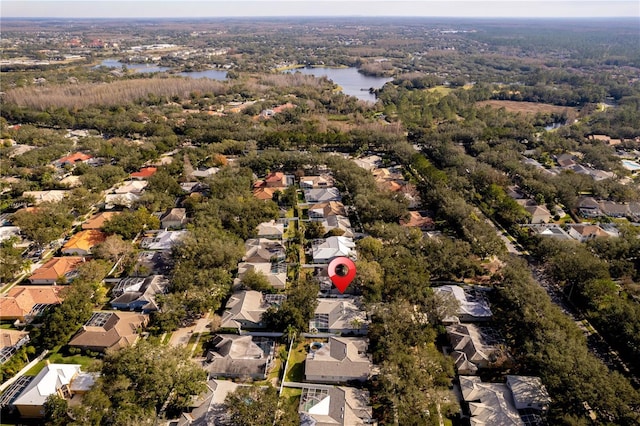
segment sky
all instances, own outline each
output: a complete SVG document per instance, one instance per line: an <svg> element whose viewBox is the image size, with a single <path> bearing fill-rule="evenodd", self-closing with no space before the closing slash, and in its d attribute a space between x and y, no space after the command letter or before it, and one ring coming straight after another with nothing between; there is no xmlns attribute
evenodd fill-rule
<svg viewBox="0 0 640 426"><path fill-rule="evenodd" d="M389 16L462 17L512 17L525 18L554 17L596 18L617 17L634 17L640 19L640 0L536 0L507 0L497 1L475 0L322 0L226 0L135 0L131 1L107 0L1 0L0 5L0 16L4 18L29 17L70 18L145 18L230 17L325 16Z"/></svg>

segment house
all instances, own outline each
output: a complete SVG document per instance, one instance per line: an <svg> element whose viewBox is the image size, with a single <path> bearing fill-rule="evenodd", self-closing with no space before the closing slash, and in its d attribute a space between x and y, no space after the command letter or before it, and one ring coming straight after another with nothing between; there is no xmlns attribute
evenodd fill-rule
<svg viewBox="0 0 640 426"><path fill-rule="evenodd" d="M74 188L82 186L82 180L80 176L71 175L65 177L59 181L60 184L67 188Z"/></svg>
<svg viewBox="0 0 640 426"><path fill-rule="evenodd" d="M556 161L560 167L565 168L572 167L577 164L575 160L577 158L573 155L568 153L564 153L556 157Z"/></svg>
<svg viewBox="0 0 640 426"><path fill-rule="evenodd" d="M334 187L330 187L326 188L308 189L304 190L304 197L306 203L315 203L335 201L341 201L341 196L340 191Z"/></svg>
<svg viewBox="0 0 640 426"><path fill-rule="evenodd" d="M282 188L258 187L260 188L254 188L252 192L254 196L255 197L261 200L272 200L275 193L279 191L280 192L282 192Z"/></svg>
<svg viewBox="0 0 640 426"><path fill-rule="evenodd" d="M518 410L528 410L532 409L542 412L547 412L551 399L544 385L539 377L531 376L525 376L507 375L506 380L506 384L512 394L515 407Z"/></svg>
<svg viewBox="0 0 640 426"><path fill-rule="evenodd" d="M424 231L430 231L435 229L435 223L433 219L429 216L418 211L410 211L408 219L400 219L400 225L406 227L416 227Z"/></svg>
<svg viewBox="0 0 640 426"><path fill-rule="evenodd" d="M254 188L259 188L263 187L272 188L277 188L284 189L288 187L288 181L287 177L284 173L280 172L272 172L267 175L264 179L256 181L254 184Z"/></svg>
<svg viewBox="0 0 640 426"><path fill-rule="evenodd" d="M554 238L562 240L571 240L572 238L567 232L558 225L552 224L548 225L532 226L531 228L536 235L543 237L547 237Z"/></svg>
<svg viewBox="0 0 640 426"><path fill-rule="evenodd" d="M52 258L39 268L35 270L29 278L28 278L31 284L54 284L62 279L67 282L69 282L75 277L77 267L85 260L81 257L71 257L56 257Z"/></svg>
<svg viewBox="0 0 640 426"><path fill-rule="evenodd" d="M143 248L149 250L171 250L172 247L182 241L187 236L189 231L185 230L170 231L166 230L161 230L157 231L150 231L149 236L145 236L141 241L139 245Z"/></svg>
<svg viewBox="0 0 640 426"><path fill-rule="evenodd" d="M257 238L263 238L277 240L282 240L284 233L284 224L276 222L275 220L270 220L272 221L262 223L258 225L257 230Z"/></svg>
<svg viewBox="0 0 640 426"><path fill-rule="evenodd" d="M205 190L207 186L199 182L184 182L179 184L182 190L186 193L191 194L201 192Z"/></svg>
<svg viewBox="0 0 640 426"><path fill-rule="evenodd" d="M529 214L531 218L530 223L534 224L543 223L547 223L552 220L552 215L546 207L538 205L528 205L523 207Z"/></svg>
<svg viewBox="0 0 640 426"><path fill-rule="evenodd" d="M315 263L328 263L335 257L341 257L341 256L354 258L356 257L355 244L352 238L341 236L333 236L328 238L321 243L313 245L312 253L313 259Z"/></svg>
<svg viewBox="0 0 640 426"><path fill-rule="evenodd" d="M68 399L72 397L74 393L73 385L76 380L80 380L85 376L81 371L81 365L77 364L47 364L32 380L16 398L12 404L19 412L22 418L43 418L45 413L44 406L47 399L50 395L55 394L63 398ZM86 384L90 387L94 383L89 380L92 383Z"/></svg>
<svg viewBox="0 0 640 426"><path fill-rule="evenodd" d="M87 162L93 158L92 156L79 152L74 153L70 154L59 159L54 162L55 166L61 167L67 165L74 165L80 162Z"/></svg>
<svg viewBox="0 0 640 426"><path fill-rule="evenodd" d="M629 205L627 204L621 204L610 201L603 201L599 203L601 212L605 215L616 218L620 218L628 216L630 214Z"/></svg>
<svg viewBox="0 0 640 426"><path fill-rule="evenodd" d="M145 180L152 176L157 172L157 168L155 167L144 167L146 168L142 168L137 172L131 173L130 176L133 179L141 180Z"/></svg>
<svg viewBox="0 0 640 426"><path fill-rule="evenodd" d="M327 343L323 343L318 349L310 349L305 361L305 381L315 383L346 383L350 381L365 382L369 377L372 363L367 353L368 341L364 338L331 336Z"/></svg>
<svg viewBox="0 0 640 426"><path fill-rule="evenodd" d="M594 224L569 224L568 227L568 234L573 238L580 242L584 242L592 239L604 237L609 237L610 235L598 225Z"/></svg>
<svg viewBox="0 0 640 426"><path fill-rule="evenodd" d="M108 221L120 213L118 212L101 212L94 215L82 224L82 230L97 230L103 227L104 223Z"/></svg>
<svg viewBox="0 0 640 426"><path fill-rule="evenodd" d="M0 226L0 242L8 239L13 237L17 237L20 239L19 235L20 233L20 228L16 226Z"/></svg>
<svg viewBox="0 0 640 426"><path fill-rule="evenodd" d="M250 335L220 334L214 337L210 344L211 348L207 353L205 365L205 369L208 373L210 378L222 377L264 380L274 363L275 347L275 341L262 337L255 337Z"/></svg>
<svg viewBox="0 0 640 426"><path fill-rule="evenodd" d="M588 218L592 218L597 217L602 215L600 208L600 204L592 197L583 197L578 200L577 208L580 214L584 217Z"/></svg>
<svg viewBox="0 0 640 426"><path fill-rule="evenodd" d="M452 321L444 321L453 323L460 322L468 322L487 321L492 318L492 313L487 300L479 289L471 288L465 288L455 285L445 285L434 288L434 292L441 296L455 299L458 305L456 316Z"/></svg>
<svg viewBox="0 0 640 426"><path fill-rule="evenodd" d="M324 228L328 232L335 229L343 231L342 232L341 236L350 238L354 238L354 233L351 227L350 221L348 217L339 215L330 215L320 221Z"/></svg>
<svg viewBox="0 0 640 426"><path fill-rule="evenodd" d="M170 251L158 251L144 250L139 252L134 265L129 275L132 277L146 277L150 275L168 275L171 271L172 260Z"/></svg>
<svg viewBox="0 0 640 426"><path fill-rule="evenodd" d="M302 190L307 189L328 188L334 186L334 180L332 176L325 174L317 176L305 176L300 178L300 186Z"/></svg>
<svg viewBox="0 0 640 426"><path fill-rule="evenodd" d="M191 173L192 178L193 177L200 178L204 178L212 176L218 173L220 169L217 167L210 167L210 168L203 170L196 170Z"/></svg>
<svg viewBox="0 0 640 426"><path fill-rule="evenodd" d="M345 207L341 202L337 201L331 201L329 202L324 202L315 204L310 207L308 211L309 218L314 219L320 219L325 218L332 215L347 216L346 212Z"/></svg>
<svg viewBox="0 0 640 426"><path fill-rule="evenodd" d="M376 155L370 155L370 156L358 158L353 160L358 166L366 170L370 171L377 168L382 162L382 158Z"/></svg>
<svg viewBox="0 0 640 426"><path fill-rule="evenodd" d="M111 209L117 206L122 207L130 208L136 203L140 200L140 196L134 193L125 193L121 194L107 194L105 197L105 208Z"/></svg>
<svg viewBox="0 0 640 426"><path fill-rule="evenodd" d="M101 231L93 229L88 230L83 230L73 235L64 245L60 251L64 254L69 255L88 256L91 252L92 248L106 240L107 235Z"/></svg>
<svg viewBox="0 0 640 426"><path fill-rule="evenodd" d="M306 384L302 387L299 407L300 421L301 426L359 426L375 424L372 414L372 408L369 404L370 399L368 391L349 387L338 387L322 385Z"/></svg>
<svg viewBox="0 0 640 426"><path fill-rule="evenodd" d="M369 321L365 312L360 309L355 298L318 298L318 304L315 310L313 319L309 322L309 329L313 332L324 332L346 334L366 335Z"/></svg>
<svg viewBox="0 0 640 426"><path fill-rule="evenodd" d="M185 208L173 208L161 218L161 227L165 229L176 229L183 228L187 221L187 216Z"/></svg>
<svg viewBox="0 0 640 426"><path fill-rule="evenodd" d="M482 382L480 377L476 376L460 376L459 379L463 399L468 405L471 426L490 425L513 426L525 426L514 404L510 390L505 384L491 383L486 383Z"/></svg>
<svg viewBox="0 0 640 426"><path fill-rule="evenodd" d="M498 349L494 346L487 344L481 329L473 324L456 324L445 327L447 332L451 346L451 355L454 359L458 374L476 374L479 368L488 368L497 361L498 355Z"/></svg>
<svg viewBox="0 0 640 426"><path fill-rule="evenodd" d="M225 306L225 312L223 313L220 328L231 328L239 330L243 328L249 329L256 328L265 328L261 320L262 315L269 307L280 304L286 297L285 295L264 295L258 291L246 290L232 294Z"/></svg>
<svg viewBox="0 0 640 426"><path fill-rule="evenodd" d="M26 191L22 193L23 198L34 198L34 204L37 205L44 202L52 202L54 203L62 201L65 198L69 191L65 190L50 190L46 191Z"/></svg>
<svg viewBox="0 0 640 426"><path fill-rule="evenodd" d="M130 193L138 195L142 194L147 186L149 182L140 180L129 180L121 183L113 192L116 194L125 194Z"/></svg>
<svg viewBox="0 0 640 426"><path fill-rule="evenodd" d="M147 325L149 320L149 316L133 312L94 312L92 316L68 343L69 346L103 353L109 350L114 350L133 345L139 338L139 330Z"/></svg>
<svg viewBox="0 0 640 426"><path fill-rule="evenodd" d="M5 362L23 346L30 341L28 332L19 330L5 329L0 329L0 365Z"/></svg>
<svg viewBox="0 0 640 426"><path fill-rule="evenodd" d="M192 411L182 413L179 419L174 423L170 423L174 426L206 426L223 424L224 420L227 416L226 411L226 407L224 403L227 395L236 391L239 385L229 380L216 380L215 379L207 381L207 389L205 393L191 404Z"/></svg>
<svg viewBox="0 0 640 426"><path fill-rule="evenodd" d="M136 311L140 311L144 313L148 313L160 310L155 298L156 294L163 294L167 292L169 285L168 279L161 275L153 275L145 278L137 277L125 278L121 279L112 290L112 294L113 298L110 303L111 307L114 309Z"/></svg>
<svg viewBox="0 0 640 426"><path fill-rule="evenodd" d="M270 285L275 289L285 290L287 278L287 265L285 262L277 263L257 263L243 262L238 264L238 272L236 282L236 284L240 284L245 274L250 271L263 274L268 280Z"/></svg>
<svg viewBox="0 0 640 426"><path fill-rule="evenodd" d="M263 238L258 238L254 239L248 239L245 243L245 254L242 259L243 261L253 263L272 263L284 261L286 254L286 250L282 241L271 240Z"/></svg>
<svg viewBox="0 0 640 426"><path fill-rule="evenodd" d="M63 301L60 293L63 287L57 286L15 286L6 293L0 296L0 320L17 321L21 323L28 323L34 318L41 314L50 306L59 304Z"/></svg>

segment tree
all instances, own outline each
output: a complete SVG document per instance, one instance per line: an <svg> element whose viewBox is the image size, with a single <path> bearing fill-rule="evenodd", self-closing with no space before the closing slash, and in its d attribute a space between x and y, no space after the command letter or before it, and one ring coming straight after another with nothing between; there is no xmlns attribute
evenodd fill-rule
<svg viewBox="0 0 640 426"><path fill-rule="evenodd" d="M311 221L305 223L305 239L310 240L321 238L325 235L326 231L324 227L321 222L317 221Z"/></svg>
<svg viewBox="0 0 640 426"><path fill-rule="evenodd" d="M30 262L22 257L22 250L14 246L18 241L17 237L12 237L5 240L0 243L0 258L3 262L0 262L0 282L5 283L11 282L13 280L28 267Z"/></svg>
<svg viewBox="0 0 640 426"><path fill-rule="evenodd" d="M12 218L12 222L17 226L21 228L21 232L28 238L33 241L41 247L58 238L71 227L73 220L65 203L52 203L46 202L39 205L32 211L21 210L15 213Z"/></svg>
<svg viewBox="0 0 640 426"><path fill-rule="evenodd" d="M122 270L125 266L133 261L134 249L131 243L123 240L122 236L114 234L107 237L105 241L94 247L92 251L95 258L107 260L113 264L120 260L120 267Z"/></svg>
<svg viewBox="0 0 640 426"><path fill-rule="evenodd" d="M260 271L249 270L245 272L241 280L242 285L247 288L252 290L264 292L271 292L273 288L265 274Z"/></svg>
<svg viewBox="0 0 640 426"><path fill-rule="evenodd" d="M276 412L275 408L278 404L278 394L276 389L269 384L267 387L247 386L238 387L235 392L229 393L225 399L225 404L231 423L235 426L273 426Z"/></svg>
<svg viewBox="0 0 640 426"><path fill-rule="evenodd" d="M112 217L103 224L102 230L107 233L121 235L124 239L129 240L133 239L136 235L146 229L158 229L160 225L160 222L158 218L150 213L146 208L142 207L134 211L125 211Z"/></svg>
<svg viewBox="0 0 640 426"><path fill-rule="evenodd" d="M44 421L46 426L64 426L68 424L70 419L68 415L68 409L69 409L67 400L54 393L48 396L44 404Z"/></svg>
<svg viewBox="0 0 640 426"><path fill-rule="evenodd" d="M163 345L142 339L135 347L127 347L107 355L102 366L100 386L111 402L111 414L116 413L124 408L135 406L142 410L142 416L154 417L165 403L169 412L177 412L188 407L192 396L197 396L206 389L206 372L199 366L192 362L189 353L183 348Z"/></svg>

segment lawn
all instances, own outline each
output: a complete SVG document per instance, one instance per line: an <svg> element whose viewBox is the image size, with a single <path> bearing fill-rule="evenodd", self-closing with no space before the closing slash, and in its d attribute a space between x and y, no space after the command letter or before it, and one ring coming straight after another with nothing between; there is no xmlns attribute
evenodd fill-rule
<svg viewBox="0 0 640 426"><path fill-rule="evenodd" d="M288 369L285 375L284 381L295 382L302 382L304 378L304 362L307 356L307 352L304 341L293 348L291 353L289 354L288 365Z"/></svg>
<svg viewBox="0 0 640 426"><path fill-rule="evenodd" d="M48 357L38 363L24 374L27 376L35 376L44 368L47 363L47 361L52 364L80 364L83 371L89 371L91 366L102 361L98 360L98 359L79 354L71 355L65 355L56 351L51 353ZM59 350L60 348L55 349Z"/></svg>

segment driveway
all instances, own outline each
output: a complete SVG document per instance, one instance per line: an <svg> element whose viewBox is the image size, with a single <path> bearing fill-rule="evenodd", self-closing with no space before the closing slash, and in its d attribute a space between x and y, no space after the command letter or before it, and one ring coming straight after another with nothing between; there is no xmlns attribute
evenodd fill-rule
<svg viewBox="0 0 640 426"><path fill-rule="evenodd" d="M182 327L173 332L169 341L169 344L173 346L181 346L186 347L188 344L191 337L194 333L199 334L208 331L208 327L210 323L209 314L208 312L205 316L197 320L195 324L187 327Z"/></svg>

